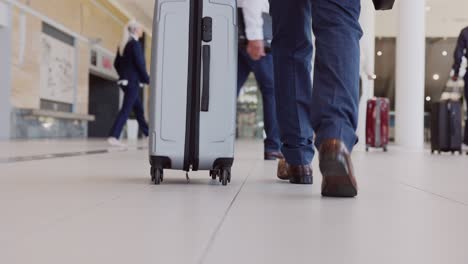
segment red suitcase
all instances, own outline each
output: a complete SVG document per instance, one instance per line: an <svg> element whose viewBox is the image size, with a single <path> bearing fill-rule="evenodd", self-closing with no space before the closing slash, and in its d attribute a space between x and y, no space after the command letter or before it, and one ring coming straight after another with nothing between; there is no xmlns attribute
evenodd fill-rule
<svg viewBox="0 0 468 264"><path fill-rule="evenodd" d="M369 148L382 148L386 153L389 140L390 102L388 98L374 98L369 100L368 99L367 107L366 130L366 151L369 151Z"/></svg>

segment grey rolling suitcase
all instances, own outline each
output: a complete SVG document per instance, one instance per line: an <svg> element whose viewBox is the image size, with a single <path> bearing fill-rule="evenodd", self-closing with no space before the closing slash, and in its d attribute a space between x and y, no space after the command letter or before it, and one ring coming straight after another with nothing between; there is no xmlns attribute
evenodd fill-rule
<svg viewBox="0 0 468 264"><path fill-rule="evenodd" d="M237 9L235 0L156 0L154 17L151 76L150 127L150 143L149 150L152 182L159 185L163 180L164 169L169 169L189 171L208 170L213 179L219 178L223 185L227 185L231 178L231 170L234 158L237 71Z"/></svg>

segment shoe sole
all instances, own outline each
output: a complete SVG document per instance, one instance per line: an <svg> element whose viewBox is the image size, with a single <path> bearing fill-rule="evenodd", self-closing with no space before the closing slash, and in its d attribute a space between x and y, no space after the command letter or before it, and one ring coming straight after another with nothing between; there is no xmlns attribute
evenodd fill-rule
<svg viewBox="0 0 468 264"><path fill-rule="evenodd" d="M349 174L348 170L342 162L334 160L329 161L322 161L320 165L320 169L324 178L327 183L323 188L322 192L322 196L327 197L332 197L349 198L356 197L358 193L356 187L352 183Z"/></svg>
<svg viewBox="0 0 468 264"><path fill-rule="evenodd" d="M298 176L296 177L290 177L290 179L289 180L291 184L304 185L312 185L313 183L313 177L311 176L305 176L307 177L302 176Z"/></svg>

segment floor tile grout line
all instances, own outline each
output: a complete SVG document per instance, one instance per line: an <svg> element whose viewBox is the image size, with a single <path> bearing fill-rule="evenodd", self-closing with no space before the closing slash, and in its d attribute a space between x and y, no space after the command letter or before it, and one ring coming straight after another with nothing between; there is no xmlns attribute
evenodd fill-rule
<svg viewBox="0 0 468 264"><path fill-rule="evenodd" d="M461 201L456 200L439 194L423 189L419 187L414 186L403 182L400 182L400 184L422 192L424 192L431 195L436 196L445 200L447 200L461 205L466 206L468 207L468 204Z"/></svg>
<svg viewBox="0 0 468 264"><path fill-rule="evenodd" d="M220 221L211 235L209 240L206 246L203 250L202 254L200 258L197 262L199 264L203 264L204 263L209 252L214 243L219 232L223 226L226 219L234 205L238 197L242 191L248 180L253 172L254 172L258 165L258 161L255 164L249 172L247 176L244 180L239 189L233 198L223 215Z"/></svg>
<svg viewBox="0 0 468 264"><path fill-rule="evenodd" d="M58 159L76 157L104 154L118 153L130 151L135 150L144 150L148 148L144 147L135 147L137 148L115 149L109 149L111 148L96 150L71 152L59 153L43 154L27 156L21 156L6 158L0 158L0 164L10 164L26 162L35 161L41 161L45 160Z"/></svg>

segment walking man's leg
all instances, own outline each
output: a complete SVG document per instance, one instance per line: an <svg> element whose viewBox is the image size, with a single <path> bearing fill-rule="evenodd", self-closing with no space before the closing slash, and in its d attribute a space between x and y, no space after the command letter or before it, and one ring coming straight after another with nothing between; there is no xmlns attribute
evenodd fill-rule
<svg viewBox="0 0 468 264"><path fill-rule="evenodd" d="M305 184L312 184L312 171L310 165L314 156L313 133L311 118L312 86L311 77L311 63L313 50L312 41L312 19L311 15L312 9L311 0L271 0L271 12L273 19L273 25L274 37L273 46L275 85L277 105L277 113L282 144L282 151L287 162L279 165L278 175L280 179L288 180L292 183Z"/></svg>
<svg viewBox="0 0 468 264"><path fill-rule="evenodd" d="M353 197L357 195L357 186L349 152L353 147L357 139L355 132L357 126L359 73L359 40L362 34L358 21L360 10L360 0L339 1L333 0L299 0L293 1L271 0L274 29L274 38L273 47L275 59L275 78L277 93L278 112L283 149L287 162L285 168L279 167L278 176L283 179L289 178L291 182L303 183L312 174L309 164L313 157L312 134L314 130L317 134L316 144L320 151L320 166L323 177L322 192L323 196ZM312 54L311 27L312 17L317 49L315 64L314 88L312 93L310 77L310 62Z"/></svg>
<svg viewBox="0 0 468 264"><path fill-rule="evenodd" d="M238 75L237 92L238 96L243 86L247 80L250 73L251 73L251 69L248 60L248 56L247 52L239 48L238 53Z"/></svg>
<svg viewBox="0 0 468 264"><path fill-rule="evenodd" d="M360 48L359 43L362 33L359 22L360 8L360 0L337 1L333 0L312 0L313 31L316 37L316 51L313 94L312 98L312 124L317 136L315 144L320 151L320 167L323 177L322 195L327 196L352 197L357 196L357 186L351 162L350 153L357 141L356 130L358 122Z"/></svg>
<svg viewBox="0 0 468 264"><path fill-rule="evenodd" d="M266 138L264 142L265 160L275 160L284 156L281 153L281 144L276 111L276 101L274 81L273 56L270 54L258 61L254 61L253 71L262 94L264 123Z"/></svg>

